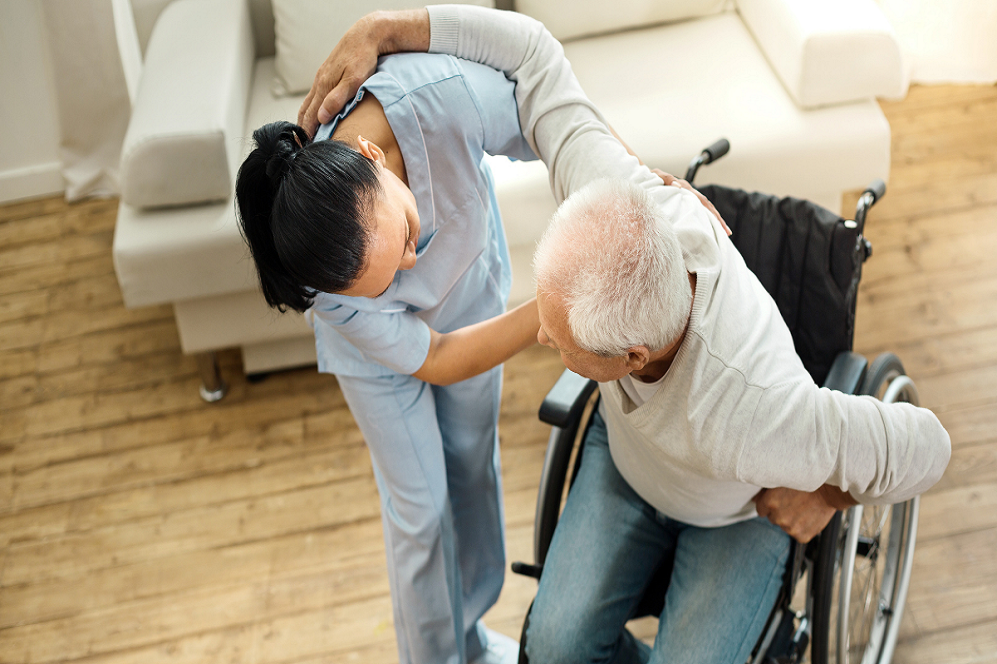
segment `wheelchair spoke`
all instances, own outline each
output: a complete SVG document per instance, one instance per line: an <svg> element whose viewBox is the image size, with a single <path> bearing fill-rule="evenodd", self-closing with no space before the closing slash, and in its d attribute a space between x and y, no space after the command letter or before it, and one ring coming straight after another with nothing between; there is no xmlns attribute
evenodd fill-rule
<svg viewBox="0 0 997 664"><path fill-rule="evenodd" d="M852 631L853 637L850 646L850 656L853 652L858 657L869 643L869 634L872 621L868 618L874 594L878 595L877 591L878 587L875 581L878 577L877 570L874 564L869 570L864 582L861 593L857 594L856 599L861 599L861 602L854 602L861 608L861 612L855 611L858 618L857 623L853 623ZM874 610L879 610L877 604Z"/></svg>

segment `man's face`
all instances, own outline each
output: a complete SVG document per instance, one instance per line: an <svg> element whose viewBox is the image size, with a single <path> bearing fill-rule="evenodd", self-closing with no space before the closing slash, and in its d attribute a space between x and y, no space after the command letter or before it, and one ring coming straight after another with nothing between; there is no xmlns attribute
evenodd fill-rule
<svg viewBox="0 0 997 664"><path fill-rule="evenodd" d="M601 382L608 382L619 379L631 372L626 355L608 358L580 349L575 343L568 328L566 310L561 298L538 292L537 300L540 322L540 329L537 336L539 343L559 351L562 361L567 368L584 377Z"/></svg>

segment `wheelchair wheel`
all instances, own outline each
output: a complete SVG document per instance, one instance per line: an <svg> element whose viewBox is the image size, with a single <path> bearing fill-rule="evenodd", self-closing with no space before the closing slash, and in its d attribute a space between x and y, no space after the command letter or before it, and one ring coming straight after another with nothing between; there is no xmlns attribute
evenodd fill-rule
<svg viewBox="0 0 997 664"><path fill-rule="evenodd" d="M814 570L813 591L813 634L811 656L812 664L889 664L892 660L910 580L916 536L919 499L915 498L897 505L858 505L835 517L822 534ZM859 393L875 396L887 403L898 402L919 404L915 385L905 374L902 364L894 354L879 355L870 366Z"/></svg>

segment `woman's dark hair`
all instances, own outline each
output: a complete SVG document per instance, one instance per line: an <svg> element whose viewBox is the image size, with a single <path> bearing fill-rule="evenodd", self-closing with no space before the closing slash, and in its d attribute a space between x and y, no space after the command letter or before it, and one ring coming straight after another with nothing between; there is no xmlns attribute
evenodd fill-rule
<svg viewBox="0 0 997 664"><path fill-rule="evenodd" d="M241 231L250 249L267 304L283 312L288 308L303 312L318 291L339 292L349 287L364 268L369 238L368 218L374 201L382 190L374 162L342 143L335 141L308 142L307 134L301 127L284 121L265 125L252 133L256 146L240 167L236 185L236 200Z"/></svg>

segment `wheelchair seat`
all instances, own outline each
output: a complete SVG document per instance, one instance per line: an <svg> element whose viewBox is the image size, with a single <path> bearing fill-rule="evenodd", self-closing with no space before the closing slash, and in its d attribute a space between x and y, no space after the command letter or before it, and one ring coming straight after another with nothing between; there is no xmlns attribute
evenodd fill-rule
<svg viewBox="0 0 997 664"><path fill-rule="evenodd" d="M918 402L916 388L895 356L886 352L870 364L852 351L857 292L863 262L871 255L871 246L861 234L867 211L885 192L885 185L877 180L862 195L853 221L806 201L772 196L714 185L700 187L733 231L732 240L748 266L773 298L791 332L797 353L816 384L851 394L869 394L887 401ZM897 506L857 506L836 515L820 535L805 546L793 542L783 588L750 661L780 663L801 661L810 645L811 662L891 662L910 575L916 528L918 501L917 497ZM564 498L566 481L570 485L581 462L581 444L587 431L596 383L566 370L542 403L539 419L553 426L541 478L534 530L534 564L513 563L513 571L539 579ZM669 560L655 574L633 618L661 613L670 574ZM528 663L525 648L529 614L523 628L519 662Z"/></svg>

